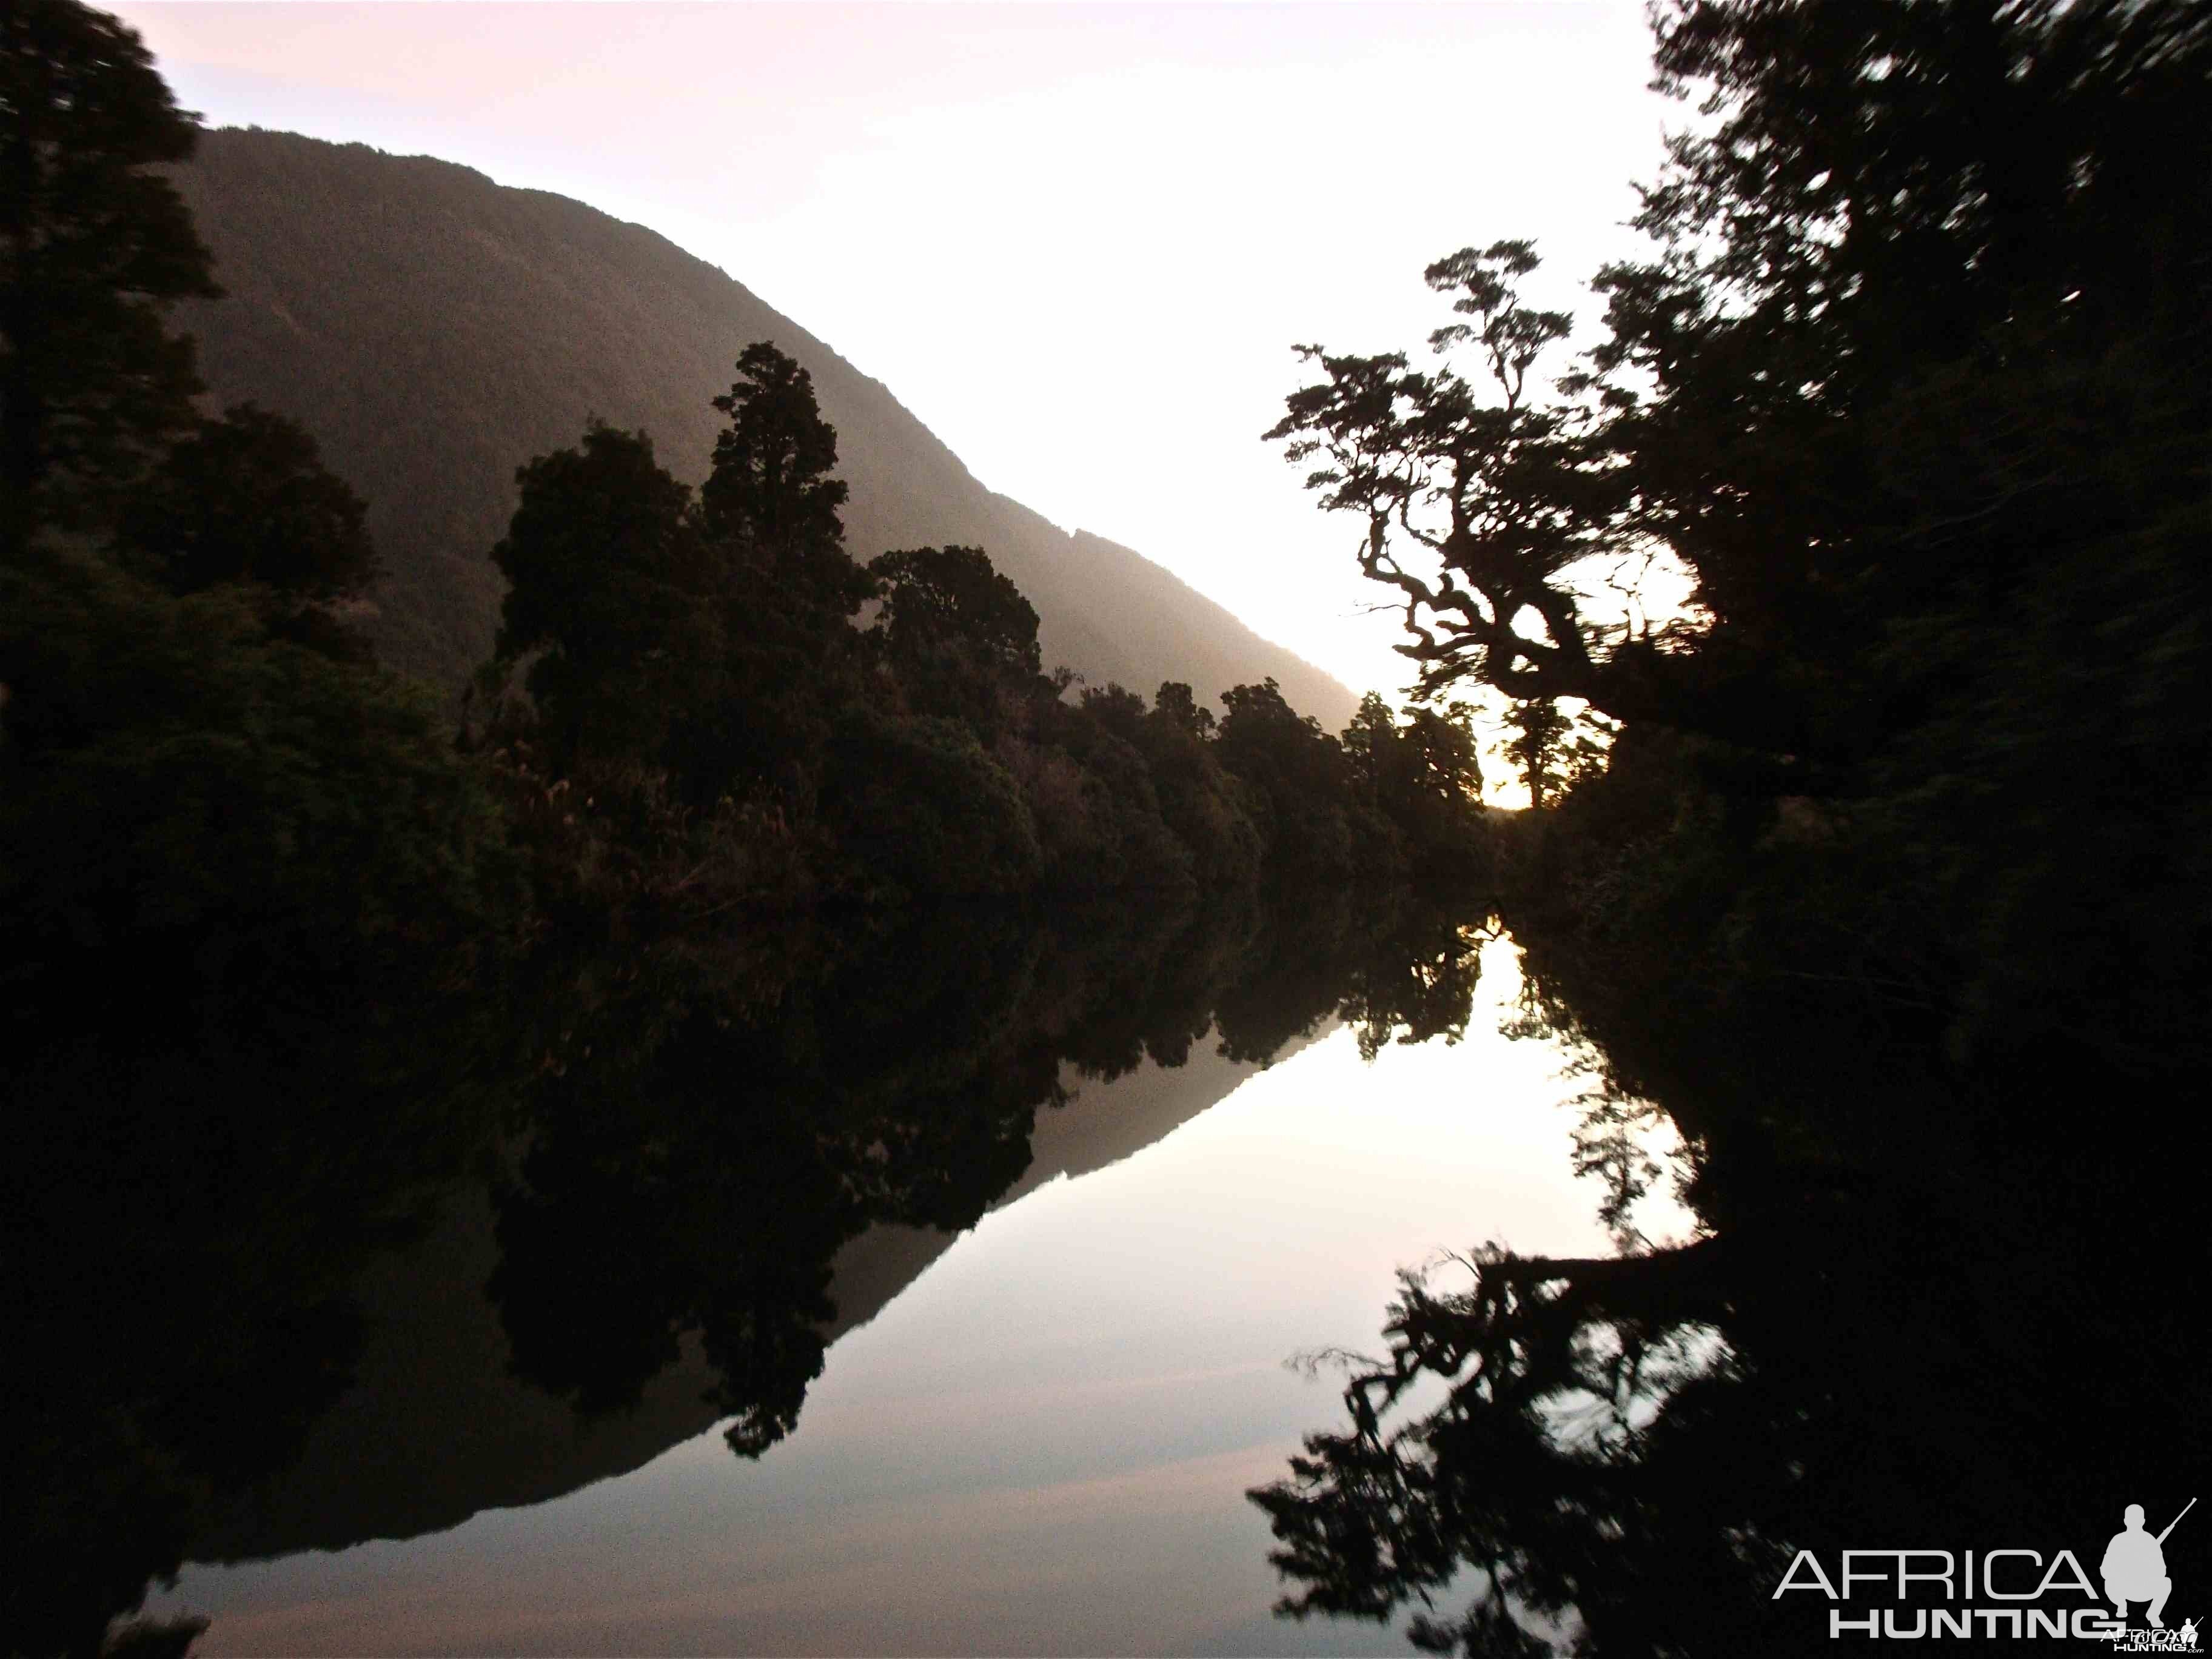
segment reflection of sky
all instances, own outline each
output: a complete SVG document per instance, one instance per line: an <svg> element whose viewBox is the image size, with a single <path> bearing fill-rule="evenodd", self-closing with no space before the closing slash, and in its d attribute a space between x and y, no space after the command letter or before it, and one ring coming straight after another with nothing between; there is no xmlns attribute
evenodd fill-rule
<svg viewBox="0 0 2212 1659"><path fill-rule="evenodd" d="M1300 1434L1335 1423L1335 1391L1285 1369L1288 1355L1330 1344L1372 1350L1396 1267L1493 1238L1528 1252L1585 1253L1605 1249L1595 1188L1571 1179L1558 1053L1496 1036L1499 998L1510 993L1508 952L1496 948L1468 1041L1456 1047L1394 1048L1366 1067L1346 1030L1255 1078L1209 1111L1135 1157L1077 1181L1059 1180L984 1220L876 1318L836 1346L791 1441L748 1466L709 1434L637 1471L535 1509L488 1513L444 1535L240 1568L192 1571L160 1607L213 1615L203 1652L1406 1652L1402 1637L1385 1630L1276 1624L1265 1521L1241 1493L1279 1474ZM1654 1205L1639 1218L1655 1237L1681 1231L1680 1214Z"/></svg>

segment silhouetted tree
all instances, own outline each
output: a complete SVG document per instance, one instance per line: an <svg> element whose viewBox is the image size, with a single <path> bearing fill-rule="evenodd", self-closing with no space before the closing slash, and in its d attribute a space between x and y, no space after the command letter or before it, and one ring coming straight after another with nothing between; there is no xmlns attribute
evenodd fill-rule
<svg viewBox="0 0 2212 1659"><path fill-rule="evenodd" d="M960 720L986 744L995 740L1004 724L1003 705L1031 694L1041 672L1037 613L1011 581L996 571L984 550L969 546L896 550L880 556L867 566L883 605L870 636L891 669L912 706L920 712Z"/></svg>
<svg viewBox="0 0 2212 1659"><path fill-rule="evenodd" d="M1142 696L1113 681L1103 687L1085 687L1077 701L1082 712L1126 743L1141 744L1147 714Z"/></svg>
<svg viewBox="0 0 2212 1659"><path fill-rule="evenodd" d="M1366 692L1340 738L1352 787L1370 807L1380 810L1393 765L1397 734L1395 718L1379 694Z"/></svg>
<svg viewBox="0 0 2212 1659"><path fill-rule="evenodd" d="M805 560L843 545L839 510L849 495L847 485L830 476L838 458L835 430L819 415L810 373L767 341L747 345L736 363L739 379L712 404L731 423L715 441L711 476L701 494L709 532L720 540L758 549L773 560Z"/></svg>
<svg viewBox="0 0 2212 1659"><path fill-rule="evenodd" d="M1215 720L1211 710L1196 702L1190 685L1178 682L1163 682L1155 697L1155 708L1163 717L1195 739L1209 740L1214 733Z"/></svg>
<svg viewBox="0 0 2212 1659"><path fill-rule="evenodd" d="M1140 701L1121 687L1086 688L1073 707L1056 695L1034 695L1019 707L1020 725L1000 746L1030 799L1044 854L1044 880L1071 891L1122 887L1183 888L1195 879L1194 851L1168 826L1158 773L1150 755Z"/></svg>
<svg viewBox="0 0 2212 1659"><path fill-rule="evenodd" d="M370 647L332 606L362 597L378 569L366 522L366 506L346 483L323 467L316 443L297 423L247 404L234 407L174 446L122 505L118 528L118 550L126 562L177 594L191 593L228 581L250 584L264 602L273 625L302 642L365 660Z"/></svg>
<svg viewBox="0 0 2212 1659"><path fill-rule="evenodd" d="M35 0L0 15L0 391L9 543L0 550L0 924L17 943L25 1006L121 952L167 963L177 976L165 994L187 1000L242 971L308 978L336 962L365 975L373 959L423 950L420 972L475 927L495 931L510 899L496 817L480 778L453 755L430 698L343 659L346 641L303 616L361 580L368 556L358 503L291 425L246 410L207 422L192 414L189 346L163 332L162 308L174 298L211 293L205 257L171 185L151 167L189 154L193 134L132 33L81 6Z"/></svg>
<svg viewBox="0 0 2212 1659"><path fill-rule="evenodd" d="M1344 869L1354 863L1353 833L1345 817L1348 779L1342 749L1310 716L1301 716L1286 703L1276 682L1271 678L1259 685L1234 687L1221 695L1226 712L1217 730L1212 750L1224 769L1260 793L1271 817L1267 830L1273 854L1286 864Z"/></svg>
<svg viewBox="0 0 2212 1659"><path fill-rule="evenodd" d="M878 585L884 611L877 625L894 654L911 659L945 647L963 646L975 652L994 671L1025 680L1042 672L1037 613L1013 584L994 568L987 554L978 547L947 547L888 552L866 567Z"/></svg>
<svg viewBox="0 0 2212 1659"><path fill-rule="evenodd" d="M1445 814L1455 830L1463 832L1481 801L1485 784L1469 705L1455 703L1440 708L1417 705L1408 711L1399 733L1399 747L1407 760L1416 796ZM1429 839L1443 839L1432 833Z"/></svg>
<svg viewBox="0 0 2212 1659"><path fill-rule="evenodd" d="M1398 590L1413 643L1398 647L1419 665L1425 690L1472 673L1516 696L1589 692L1603 667L1561 574L1599 550L1625 501L1614 469L1604 466L1588 410L1545 399L1531 377L1546 349L1567 337L1571 318L1522 305L1516 283L1538 265L1531 243L1503 240L1485 250L1465 249L1428 267L1425 279L1471 321L1440 328L1431 338L1439 351L1463 343L1475 348L1495 400L1452 369L1413 370L1404 354L1334 357L1316 345L1297 349L1325 377L1289 397L1285 417L1266 435L1288 441L1287 459L1322 463L1306 478L1327 510L1352 512L1366 522L1358 557L1364 574ZM1542 635L1519 631L1524 612L1540 620Z"/></svg>
<svg viewBox="0 0 2212 1659"><path fill-rule="evenodd" d="M655 735L672 716L678 685L712 654L710 571L686 488L657 465L649 437L592 422L580 447L539 456L516 471L521 495L507 533L491 555L509 584L497 650L508 661L538 652L526 682L553 738L555 763L568 767L591 752L653 751Z"/></svg>
<svg viewBox="0 0 2212 1659"><path fill-rule="evenodd" d="M1168 681L1160 686L1153 709L1144 716L1133 741L1146 758L1164 822L1192 854L1194 875L1209 893L1247 885L1258 875L1265 854L1265 836L1255 819L1256 796L1224 769L1211 740L1216 726L1211 710L1197 705L1188 685Z"/></svg>
<svg viewBox="0 0 2212 1659"><path fill-rule="evenodd" d="M33 511L76 519L87 496L130 476L166 439L192 423L191 396L198 391L190 343L167 333L163 313L176 299L217 296L208 257L172 184L155 169L189 157L198 132L194 118L179 110L137 33L110 16L70 0L19 0L0 15L0 553L28 533Z"/></svg>
<svg viewBox="0 0 2212 1659"><path fill-rule="evenodd" d="M830 726L821 789L822 819L854 867L848 878L854 889L878 896L1014 894L1036 884L1042 856L1035 814L1013 777L958 723L936 715L896 720L854 706L841 712Z"/></svg>
<svg viewBox="0 0 2212 1659"><path fill-rule="evenodd" d="M1298 1609L1386 1614L1465 1574L1469 1616L1415 1622L1420 1645L1473 1653L1790 1651L1817 1633L1778 1614L1771 1594L1794 1547L1851 1547L1906 1513L1929 1538L2047 1528L2091 1504L2082 1471L2156 1460L2166 1364L2085 1376L2082 1354L2186 1346L2172 1278L2129 1275L2185 1225L2170 1209L2182 1183L2139 1152L2179 1133L2168 1103L2203 1070L2205 725L2212 657L2203 571L2212 396L2211 135L2197 114L2212 79L2212 15L2185 4L1681 0L1654 9L1662 83L1708 100L1644 201L1653 257L1601 273L1607 331L1586 367L1540 393L1540 349L1562 325L1516 299L1527 251L1504 242L1431 269L1465 303L1480 375L1327 356L1281 425L1331 507L1358 517L1368 571L1396 588L1431 684L1462 673L1528 700L1523 737L1560 738L1550 700L1571 696L1623 720L1606 762L1502 838L1500 899L1544 1014L1603 1057L1576 1156L1623 1199L1644 1179L1633 1136L1654 1102L1682 1134L1699 1242L1604 1261L1479 1255L1462 1294L1407 1286L1379 1362L1355 1362L1346 1432L1311 1439L1291 1480L1263 1492ZM1632 628L1595 605L1601 579L1663 550L1692 579L1693 608L1671 629ZM2051 788L2085 755L2100 757L2095 790ZM2125 1121L2084 1134L2080 1101L2093 1095ZM2142 1390L2124 1410L2094 1398L2108 1385Z"/></svg>
<svg viewBox="0 0 2212 1659"><path fill-rule="evenodd" d="M2212 25L2197 7L1683 0L1656 14L1662 82L1711 98L1713 121L1677 139L1638 218L1655 254L1599 273L1606 331L1582 369L1543 387L1542 351L1561 325L1516 295L1533 252L1504 241L1431 267L1468 319L1439 337L1480 368L1414 370L1401 358L1327 357L1279 425L1328 505L1360 520L1362 563L1399 592L1429 683L1468 674L1518 699L1575 697L1624 722L1638 776L1583 822L1648 818L1620 795L1648 787L1697 811L1656 813L1673 857L1620 863L1617 844L1584 866L1622 872L1608 898L1642 916L1708 921L1723 974L1820 971L1796 960L1815 940L1900 998L1958 983L1958 1041L2025 1042L2063 1009L2142 1066L2199 1048L2179 1012L2212 955L2189 896L2199 881L2182 822L2201 813L2212 749L2194 714L2212 678L2200 584L2212 425L2212 266L2200 228L2212 216L2212 142L2195 112L2212 77ZM1626 569L1663 556L1690 577L1692 609L1663 627L1630 624L1592 600ZM2105 755L2109 786L2087 810L2040 784L2083 754Z"/></svg>
<svg viewBox="0 0 2212 1659"><path fill-rule="evenodd" d="M731 418L716 441L711 474L701 490L702 519L716 565L723 683L712 708L689 733L687 771L711 793L744 779L767 781L794 802L813 787L809 758L821 750L832 712L854 694L855 645L849 620L872 592L872 582L844 551L839 513L848 486L830 475L836 461L836 434L819 412L809 373L768 342L748 345L737 362L740 378L714 405Z"/></svg>
<svg viewBox="0 0 2212 1659"><path fill-rule="evenodd" d="M1508 736L1504 750L1518 769L1533 809L1541 811L1571 775L1569 750L1573 720L1549 697L1516 701L1504 715Z"/></svg>
<svg viewBox="0 0 2212 1659"><path fill-rule="evenodd" d="M2100 473L2124 468L2139 526L2164 521L2193 486L2172 434L2203 429L2207 264L2201 252L2208 143L2190 112L2203 87L2210 30L2191 6L1773 5L1747 0L1685 0L1656 14L1662 83L1711 92L1717 123L1680 139L1638 222L1662 244L1656 258L1601 272L1609 336L1545 395L1540 359L1567 323L1517 297L1534 254L1525 242L1462 251L1427 272L1470 320L1437 331L1439 347L1474 349L1488 393L1453 369L1304 350L1324 378L1294 395L1277 428L1328 507L1362 520L1362 568L1400 592L1425 684L1473 674L1516 697L1577 696L1609 714L1708 734L1792 759L1849 760L1942 692L1954 669L1875 657L1894 622L1969 578L1980 599L2021 587L2022 541L2052 553L2095 528ZM1662 549L1689 570L1701 621L1644 631L1591 614L1569 569L1595 555L1638 562ZM2066 435L2080 422L2097 425L2103 447ZM1967 385L1986 400L1970 416L1957 402Z"/></svg>
<svg viewBox="0 0 2212 1659"><path fill-rule="evenodd" d="M706 531L728 564L724 576L736 607L769 617L791 617L799 627L821 632L850 617L872 593L872 583L845 552L840 510L849 491L833 474L837 455L836 433L820 414L809 372L765 341L745 347L737 363L740 378L713 405L730 418L716 441L710 475L699 493Z"/></svg>
<svg viewBox="0 0 2212 1659"><path fill-rule="evenodd" d="M1369 827L1364 835L1392 834L1405 841L1408 856L1432 862L1439 859L1465 860L1477 852L1482 779L1468 706L1455 703L1443 709L1416 705L1400 721L1377 694L1369 693L1340 739L1353 798L1360 808L1388 826L1387 831Z"/></svg>

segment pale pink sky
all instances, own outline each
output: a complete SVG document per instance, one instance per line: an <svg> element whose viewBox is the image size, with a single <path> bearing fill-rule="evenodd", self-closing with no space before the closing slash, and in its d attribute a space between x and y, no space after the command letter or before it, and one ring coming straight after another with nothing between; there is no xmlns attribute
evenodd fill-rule
<svg viewBox="0 0 2212 1659"><path fill-rule="evenodd" d="M112 8L143 33L183 101L216 124L255 124L464 161L503 183L555 190L653 228L718 265L885 383L988 483L1048 516L1134 546L1357 688L1400 684L1395 623L1360 613L1379 597L1352 568L1352 526L1320 518L1264 431L1297 380L1293 340L1359 351L1415 347L1441 318L1419 278L1425 263L1468 242L1535 236L1562 303L1594 313L1578 283L1600 260L1634 246L1620 228L1680 108L1651 95L1641 0L1502 0L1456 5L826 4L131 3Z"/></svg>

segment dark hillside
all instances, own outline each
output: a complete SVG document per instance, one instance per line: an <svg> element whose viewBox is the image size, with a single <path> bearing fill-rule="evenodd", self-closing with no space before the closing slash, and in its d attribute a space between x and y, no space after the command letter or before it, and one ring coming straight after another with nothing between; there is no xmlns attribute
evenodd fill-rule
<svg viewBox="0 0 2212 1659"><path fill-rule="evenodd" d="M986 489L888 391L721 272L652 232L550 193L504 188L459 165L257 130L209 132L178 179L230 297L185 308L179 323L200 339L203 373L220 401L251 400L301 420L320 439L328 464L366 495L388 575L380 592L379 644L394 665L453 684L489 651L501 588L486 555L514 507L514 469L527 458L574 441L588 413L653 434L665 465L687 482L704 478L718 417L707 400L728 388L737 353L749 341L770 338L811 370L823 412L839 432L849 551L861 561L895 546L980 544L1042 613L1044 660L1147 692L1168 678L1190 682L1202 696L1273 675L1293 706L1339 726L1354 705L1347 690L1133 552L1089 535L1068 536L1018 503Z"/></svg>

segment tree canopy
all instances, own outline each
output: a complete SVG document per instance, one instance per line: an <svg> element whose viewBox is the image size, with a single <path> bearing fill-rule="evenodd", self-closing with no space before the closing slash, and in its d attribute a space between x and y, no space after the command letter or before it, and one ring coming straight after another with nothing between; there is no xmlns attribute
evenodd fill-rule
<svg viewBox="0 0 2212 1659"><path fill-rule="evenodd" d="M767 341L747 345L736 363L739 379L712 404L729 419L714 444L712 470L700 494L708 533L724 546L749 549L778 580L818 586L823 603L843 602L846 615L866 597L866 584L850 571L839 511L849 495L848 484L831 475L837 460L836 434L820 413L810 373Z"/></svg>
<svg viewBox="0 0 2212 1659"><path fill-rule="evenodd" d="M891 652L909 659L939 650L968 647L1000 671L1031 678L1042 672L1036 611L1010 580L996 571L982 549L952 546L887 552L871 562L866 569L876 580L884 611L878 626Z"/></svg>
<svg viewBox="0 0 2212 1659"><path fill-rule="evenodd" d="M204 247L173 185L157 169L190 156L198 132L196 118L179 109L137 35L112 17L69 0L21 0L0 15L0 532L15 540L27 533L33 512L64 513L74 495L130 475L164 440L193 419L190 398L198 389L189 343L166 331L164 312L177 299L219 295Z"/></svg>
<svg viewBox="0 0 2212 1659"><path fill-rule="evenodd" d="M516 805L556 886L580 876L609 894L658 891L684 904L788 903L826 893L872 898L1139 888L1220 890L1332 872L1472 871L1480 854L1480 776L1465 709L1419 711L1402 721L1377 698L1363 714L1353 767L1340 740L1291 708L1274 681L1227 689L1218 723L1183 683L1164 683L1158 709L1119 684L1073 689L1067 671L1044 673L1036 610L980 547L896 549L859 568L843 550L828 467L836 449L803 372L766 342L743 352L724 443L698 501L659 465L647 436L590 423L580 446L542 455L517 471L521 501L492 558L510 583L498 653L480 682L494 692L526 660L529 708L501 698L474 738L518 764Z"/></svg>
<svg viewBox="0 0 2212 1659"><path fill-rule="evenodd" d="M521 495L507 535L492 550L492 560L509 582L497 650L507 659L536 653L526 683L557 742L556 758L568 764L595 744L644 744L643 729L665 726L669 697L689 659L712 647L698 632L701 607L712 597L708 562L689 490L657 465L650 438L591 422L580 447L538 457L516 471Z"/></svg>

